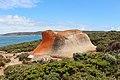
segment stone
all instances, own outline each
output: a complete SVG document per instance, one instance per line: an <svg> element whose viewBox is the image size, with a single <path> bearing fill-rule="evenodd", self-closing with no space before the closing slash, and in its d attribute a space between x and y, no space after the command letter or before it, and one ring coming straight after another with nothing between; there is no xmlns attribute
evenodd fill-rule
<svg viewBox="0 0 120 80"><path fill-rule="evenodd" d="M36 49L31 52L30 53L30 54L37 55L49 55L53 57L63 57L72 58L74 53L78 52L82 53L95 52L96 52L96 46L95 46L91 43L90 39L87 34L86 34L79 30L72 30L58 31L46 30L48 31L43 31L42 34L42 40L40 44Z"/></svg>

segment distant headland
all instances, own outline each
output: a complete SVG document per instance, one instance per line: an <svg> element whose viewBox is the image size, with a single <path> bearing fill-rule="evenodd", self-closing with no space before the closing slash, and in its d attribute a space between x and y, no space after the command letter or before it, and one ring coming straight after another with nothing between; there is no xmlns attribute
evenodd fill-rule
<svg viewBox="0 0 120 80"><path fill-rule="evenodd" d="M32 35L30 36L37 35L41 35L42 33L42 31L38 31L34 32L16 32L10 33L0 34L0 36L25 36L26 35L27 36ZM105 32L103 31L81 31L86 33L89 32Z"/></svg>
<svg viewBox="0 0 120 80"><path fill-rule="evenodd" d="M41 32L43 31L39 31L35 32L18 32L12 33L0 34L2 36L20 36L29 35L27 36L32 35L41 35Z"/></svg>

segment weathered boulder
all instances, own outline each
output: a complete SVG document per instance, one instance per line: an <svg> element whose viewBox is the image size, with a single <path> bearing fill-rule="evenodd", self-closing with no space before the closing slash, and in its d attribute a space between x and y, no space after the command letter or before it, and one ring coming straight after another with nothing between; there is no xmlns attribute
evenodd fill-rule
<svg viewBox="0 0 120 80"><path fill-rule="evenodd" d="M95 52L96 50L96 46L93 45L90 40L88 36L86 35L88 34L83 33L79 30L72 30L58 31L46 30L48 31L43 31L42 34L42 40L40 44L35 50L30 53L30 54L43 55L50 55L54 57L67 57L71 58L73 55L73 53L79 52L83 53L81 52Z"/></svg>

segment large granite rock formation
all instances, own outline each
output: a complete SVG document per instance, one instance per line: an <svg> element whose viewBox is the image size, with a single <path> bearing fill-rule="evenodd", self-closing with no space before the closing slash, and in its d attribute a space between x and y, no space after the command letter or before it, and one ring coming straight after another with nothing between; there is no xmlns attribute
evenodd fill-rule
<svg viewBox="0 0 120 80"><path fill-rule="evenodd" d="M43 31L42 34L42 40L40 44L35 50L30 53L30 54L43 55L48 55L56 57L67 57L71 58L73 55L73 53L79 52L83 53L81 52L95 52L96 50L96 46L93 45L90 40L88 36L86 35L88 34L83 33L79 30L72 30L58 31L46 30L48 31Z"/></svg>

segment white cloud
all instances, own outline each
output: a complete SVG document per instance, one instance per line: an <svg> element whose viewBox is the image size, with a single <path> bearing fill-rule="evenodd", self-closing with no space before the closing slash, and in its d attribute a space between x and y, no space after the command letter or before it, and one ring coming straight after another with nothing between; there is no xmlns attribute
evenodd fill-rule
<svg viewBox="0 0 120 80"><path fill-rule="evenodd" d="M104 26L107 30L108 31L115 30L116 31L120 31L120 25L106 25Z"/></svg>
<svg viewBox="0 0 120 80"><path fill-rule="evenodd" d="M72 29L87 30L99 30L97 31L101 30L105 30L103 31L108 30L115 30L120 31L120 26L103 26L87 25L79 23L71 22L50 22L42 21L34 20L29 18L23 17L25 16L11 15L3 15L5 16L0 16L0 34L14 32L33 32L38 31L51 29L52 30L61 30Z"/></svg>
<svg viewBox="0 0 120 80"><path fill-rule="evenodd" d="M112 25L111 30L113 30L120 31L120 26L113 27Z"/></svg>
<svg viewBox="0 0 120 80"><path fill-rule="evenodd" d="M39 21L33 20L29 18L27 18L23 16L13 15L15 16L11 15L3 15L5 16L0 16L0 34L4 33L17 32L28 32L29 30L29 32L33 31L31 32L38 31L51 29L54 30L60 30L71 29L75 29L86 30L87 26L88 25L86 25L75 23L71 22L73 23L68 22L64 23L60 22L51 22Z"/></svg>
<svg viewBox="0 0 120 80"><path fill-rule="evenodd" d="M35 7L40 0L0 0L0 8L3 9L17 8L28 8Z"/></svg>
<svg viewBox="0 0 120 80"><path fill-rule="evenodd" d="M8 15L6 16L0 16L0 33L5 33L12 32L25 31L33 31L37 29L38 28L35 22L32 20L28 18L22 16L14 15L16 16Z"/></svg>

